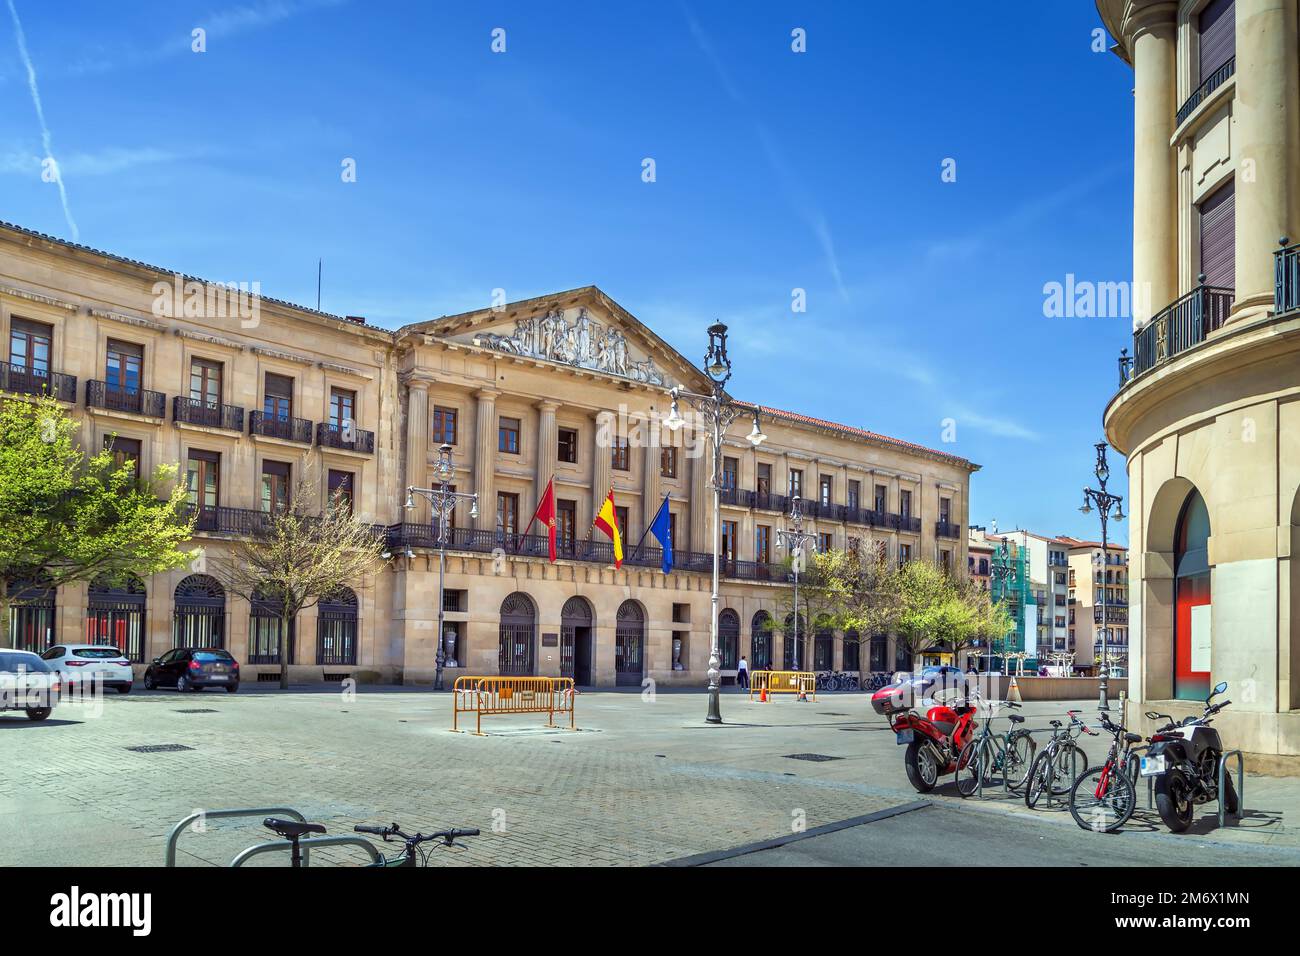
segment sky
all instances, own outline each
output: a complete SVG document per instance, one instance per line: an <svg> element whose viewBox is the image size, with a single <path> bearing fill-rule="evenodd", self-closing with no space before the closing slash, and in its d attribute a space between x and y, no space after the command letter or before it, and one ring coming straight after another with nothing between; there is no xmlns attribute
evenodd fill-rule
<svg viewBox="0 0 1300 956"><path fill-rule="evenodd" d="M709 323L729 324L736 397L881 432L968 458L983 467L972 478L971 522L1096 539L1098 521L1077 511L1092 474L1103 409L1118 387L1116 356L1131 339L1129 319L1049 315L1048 284L1131 280L1132 71L1096 39L1101 23L1090 0L1023 0L1006 4L854 2L452 3L385 0L134 0L124 3L0 0L0 219L213 281L260 282L263 294L315 306L318 260L323 260L321 308L389 328L489 305L497 288L511 301L587 285L599 287L693 361L703 356ZM1127 494L1122 458L1111 449L1111 491Z"/></svg>

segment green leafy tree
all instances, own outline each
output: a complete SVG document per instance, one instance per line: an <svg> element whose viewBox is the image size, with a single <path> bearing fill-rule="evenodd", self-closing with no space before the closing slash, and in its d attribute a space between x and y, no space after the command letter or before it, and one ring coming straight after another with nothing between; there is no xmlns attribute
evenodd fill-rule
<svg viewBox="0 0 1300 956"><path fill-rule="evenodd" d="M180 547L192 534L192 521L186 516L186 489L176 483L177 467L164 465L147 478L138 475L134 463L117 464L107 448L88 457L76 442L78 426L53 398L26 399L0 398L0 619L8 631L11 607L22 598L22 586L40 578L57 587L102 576L116 582L131 574L143 577L186 565L194 556ZM160 489L173 488L160 496Z"/></svg>

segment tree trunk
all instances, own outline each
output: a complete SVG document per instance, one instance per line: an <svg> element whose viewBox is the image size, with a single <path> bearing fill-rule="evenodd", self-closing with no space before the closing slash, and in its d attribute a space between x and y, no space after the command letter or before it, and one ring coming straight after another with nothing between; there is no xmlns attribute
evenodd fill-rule
<svg viewBox="0 0 1300 956"><path fill-rule="evenodd" d="M289 689L288 670L291 652L290 631L290 625L292 618L288 616L287 608L283 608L281 615L281 625L279 632L281 669L279 687L283 690Z"/></svg>

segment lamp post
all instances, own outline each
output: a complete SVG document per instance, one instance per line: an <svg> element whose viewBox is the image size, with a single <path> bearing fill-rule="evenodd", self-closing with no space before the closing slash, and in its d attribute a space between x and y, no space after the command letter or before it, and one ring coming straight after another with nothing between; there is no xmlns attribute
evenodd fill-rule
<svg viewBox="0 0 1300 956"><path fill-rule="evenodd" d="M1101 489L1083 488L1084 503L1079 509L1082 514L1090 514L1095 506L1101 522L1101 550L1100 563L1104 572L1108 563L1108 521L1111 516L1111 508L1115 509L1114 519L1118 522L1123 521L1122 497L1108 492L1106 486L1110 474L1107 462L1107 443L1103 441L1095 444L1097 458L1094 472ZM1099 631L1102 644L1101 665L1099 673L1099 711L1103 714L1108 713L1108 634L1107 606L1105 578L1103 574L1100 584L1100 607L1101 625Z"/></svg>
<svg viewBox="0 0 1300 956"><path fill-rule="evenodd" d="M405 506L407 510L415 510L414 496L418 495L431 503L431 523L436 522L436 540L439 551L438 608L438 643L436 657L435 691L443 689L443 670L445 662L445 610L444 592L445 562L451 516L458 501L466 500L471 502L470 519L478 518L478 494L452 491L449 484L455 470L450 445L444 442L440 447L434 469L439 485L435 488L420 488L408 485Z"/></svg>
<svg viewBox="0 0 1300 956"><path fill-rule="evenodd" d="M1004 602L1007 598L1006 588L1008 579L1013 575L1014 571L1007 537L1003 535L1001 539L1001 543L994 555L993 561L990 567L991 575L998 586L998 593ZM992 647L990 647L990 669L992 666Z"/></svg>
<svg viewBox="0 0 1300 956"><path fill-rule="evenodd" d="M719 644L720 496L726 483L723 474L723 439L729 426L739 416L743 407L725 394L725 385L731 376L731 361L727 353L727 326L719 321L707 329L709 343L702 367L711 384L710 392L706 394L688 392L677 386L670 391L672 402L669 416L663 423L674 432L686 422L680 414L679 401L684 398L699 414L712 440L713 461L710 482L712 493L712 544L711 647L708 671L708 704L707 723L721 723L720 702L721 657ZM759 425L757 406L752 407L753 427L747 439L756 447L766 438Z"/></svg>
<svg viewBox="0 0 1300 956"><path fill-rule="evenodd" d="M779 529L777 533L779 546L787 549L791 555L794 580L794 593L793 597L794 611L794 637L793 670L799 671L799 652L801 647L799 633L799 576L806 549L815 539L814 533L803 531L803 519L800 496L796 495L792 497L789 519L793 527L789 529Z"/></svg>

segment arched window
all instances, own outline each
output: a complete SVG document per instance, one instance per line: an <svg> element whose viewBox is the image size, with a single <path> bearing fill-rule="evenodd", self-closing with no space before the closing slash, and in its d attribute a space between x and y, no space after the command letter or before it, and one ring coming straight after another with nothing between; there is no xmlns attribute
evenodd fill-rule
<svg viewBox="0 0 1300 956"><path fill-rule="evenodd" d="M806 623L800 615L796 623L795 614L788 614L785 619L785 626L783 630L784 670L806 670L809 663L807 651L807 628Z"/></svg>
<svg viewBox="0 0 1300 956"><path fill-rule="evenodd" d="M1179 699L1204 700L1210 689L1211 653L1211 577L1208 561L1209 515L1205 502L1199 492L1193 490L1183 505L1175 531L1175 639L1174 696Z"/></svg>
<svg viewBox="0 0 1300 956"><path fill-rule="evenodd" d="M174 593L174 646L193 648L225 648L224 624L225 592L217 580L209 575L197 574L184 578L177 586Z"/></svg>
<svg viewBox="0 0 1300 956"><path fill-rule="evenodd" d="M833 631L825 620L819 620L814 642L814 652L813 671L829 671L834 669L833 653L834 639Z"/></svg>
<svg viewBox="0 0 1300 956"><path fill-rule="evenodd" d="M358 625L358 611L359 603L355 592L347 588L342 588L318 604L317 635L317 663L323 665L357 665Z"/></svg>
<svg viewBox="0 0 1300 956"><path fill-rule="evenodd" d="M644 670L645 615L639 603L628 599L618 608L616 624L615 665L616 685L640 685Z"/></svg>
<svg viewBox="0 0 1300 956"><path fill-rule="evenodd" d="M721 669L726 670L734 670L738 667L740 636L740 620L738 615L733 609L725 609L719 613L719 641L721 656Z"/></svg>
<svg viewBox="0 0 1300 956"><path fill-rule="evenodd" d="M528 676L535 673L536 609L531 599L521 592L514 592L506 597L501 606L499 632L499 674Z"/></svg>
<svg viewBox="0 0 1300 956"><path fill-rule="evenodd" d="M765 611L759 611L753 617L751 623L751 636L752 658L750 662L752 670L769 670L772 666L772 634L769 623L771 619L769 614Z"/></svg>
<svg viewBox="0 0 1300 956"><path fill-rule="evenodd" d="M888 646L887 636L883 634L874 634L870 640L870 647L869 670L873 673L887 672L889 668L887 656Z"/></svg>
<svg viewBox="0 0 1300 956"><path fill-rule="evenodd" d="M146 597L144 582L135 574L129 574L114 582L104 574L94 579L89 586L88 605L86 620L86 643L116 646L131 662L144 662L144 633Z"/></svg>
<svg viewBox="0 0 1300 956"><path fill-rule="evenodd" d="M851 630L845 632L843 639L842 664L842 670L850 672L858 672L860 668L860 651L861 641L857 631Z"/></svg>
<svg viewBox="0 0 1300 956"><path fill-rule="evenodd" d="M41 653L53 644L55 619L56 589L48 574L42 570L30 577L9 583L9 592L14 601L10 607L9 636L8 645L15 649Z"/></svg>
<svg viewBox="0 0 1300 956"><path fill-rule="evenodd" d="M575 683L584 685L591 682L590 663L594 615L590 604L585 598L574 596L565 601L561 614L561 676L574 678Z"/></svg>
<svg viewBox="0 0 1300 956"><path fill-rule="evenodd" d="M252 664L279 664L283 659L289 663L293 662L296 625L295 619L288 621L288 635L282 635L282 618L283 602L277 594L260 590L255 594L251 606L248 661Z"/></svg>

